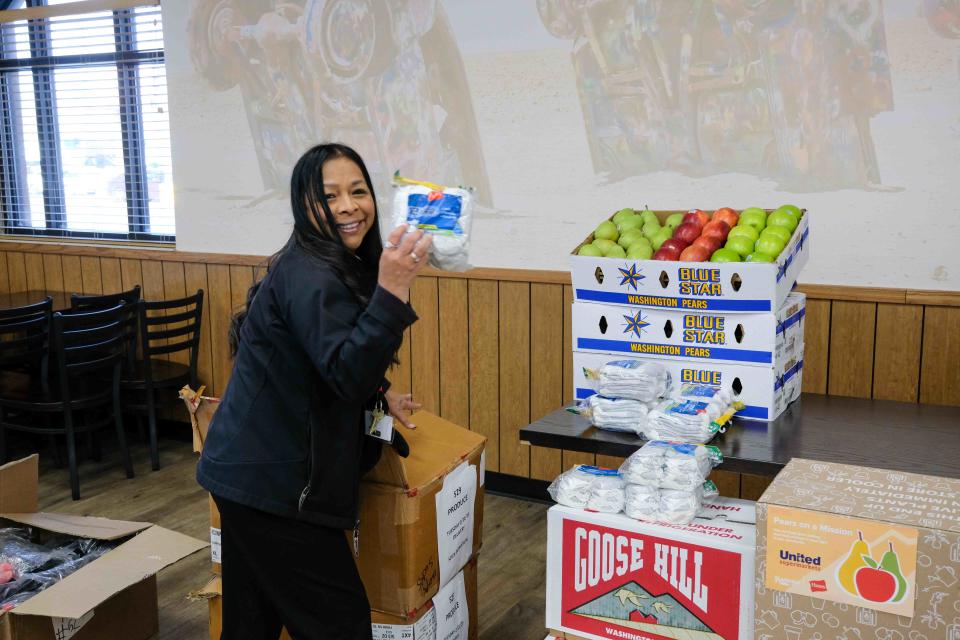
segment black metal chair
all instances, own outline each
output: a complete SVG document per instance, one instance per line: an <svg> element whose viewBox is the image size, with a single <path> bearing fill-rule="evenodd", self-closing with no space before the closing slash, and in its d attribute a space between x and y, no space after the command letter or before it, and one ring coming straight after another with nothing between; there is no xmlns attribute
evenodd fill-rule
<svg viewBox="0 0 960 640"><path fill-rule="evenodd" d="M24 374L5 374L4 384L0 385L0 435L7 429L43 434L61 434L65 435L72 496L75 501L80 498L76 435L108 427L112 422L115 427L127 478L133 478L134 472L124 433L120 403L120 378L124 349L122 320L125 307L123 303L109 309L86 312L53 313L49 334L49 351L53 364L49 381ZM62 426L41 425L27 418L37 413L52 416L58 414L62 416ZM5 458L5 444L0 436L0 458Z"/></svg>
<svg viewBox="0 0 960 640"><path fill-rule="evenodd" d="M116 293L97 295L84 295L75 293L71 294L71 312L98 310L114 307L121 303L125 303L122 320L125 356L123 366L124 374L131 373L136 366L138 345L138 323L139 319L137 303L142 299L139 283L129 290Z"/></svg>
<svg viewBox="0 0 960 640"><path fill-rule="evenodd" d="M204 294L202 289L195 294L181 299L153 302L141 300L138 304L141 358L130 376L125 374L121 382L121 387L125 394L124 408L148 415L149 435L152 470L160 469L157 435L157 406L183 406L178 394L179 389L188 384L194 388L198 388L197 369ZM159 358L180 352L187 352L187 363Z"/></svg>

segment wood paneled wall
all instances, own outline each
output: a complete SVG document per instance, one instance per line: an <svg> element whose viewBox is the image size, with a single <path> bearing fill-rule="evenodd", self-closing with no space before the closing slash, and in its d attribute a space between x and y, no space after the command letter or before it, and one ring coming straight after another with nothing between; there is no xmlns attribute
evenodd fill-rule
<svg viewBox="0 0 960 640"><path fill-rule="evenodd" d="M466 274L431 273L418 279L411 299L420 319L408 333L401 350L400 365L389 374L396 388L411 390L426 409L488 436L487 466L493 471L547 480L574 463L618 464L617 459L527 446L518 439L519 428L572 400L571 306L572 294L568 274L561 272L479 269ZM823 286L808 286L803 387L807 392L960 406L960 293ZM0 293L44 289L97 293L116 291L140 283L148 299L179 297L200 288L206 291L199 373L211 394L222 394L229 378L231 366L226 337L231 312L243 304L248 286L263 273L262 258L143 250L99 249L60 244L0 244ZM719 473L717 479L725 493L755 498L767 484L764 478Z"/></svg>

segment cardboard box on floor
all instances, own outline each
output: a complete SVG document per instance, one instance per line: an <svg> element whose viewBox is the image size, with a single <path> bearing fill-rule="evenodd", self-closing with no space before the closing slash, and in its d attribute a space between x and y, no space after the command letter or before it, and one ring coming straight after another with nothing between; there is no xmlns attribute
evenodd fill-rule
<svg viewBox="0 0 960 640"><path fill-rule="evenodd" d="M5 522L2 526L21 524L47 532L108 541L126 540L114 549L11 610L0 614L0 640L111 640L122 636L126 640L145 640L158 632L157 572L206 546L205 542L144 522L131 522L62 514L38 512L38 456L32 456L0 466L0 516Z"/></svg>
<svg viewBox="0 0 960 640"><path fill-rule="evenodd" d="M755 640L835 638L871 640L960 640L960 480L794 458L776 477L758 502Z"/></svg>
<svg viewBox="0 0 960 640"><path fill-rule="evenodd" d="M477 559L475 556L452 581L422 608L410 616L399 616L372 610L373 640L476 640L478 635L477 586ZM209 600L209 631L211 640L219 640L222 626L222 586L220 577L215 577L201 590L191 595ZM290 640L290 636L283 630L278 640Z"/></svg>

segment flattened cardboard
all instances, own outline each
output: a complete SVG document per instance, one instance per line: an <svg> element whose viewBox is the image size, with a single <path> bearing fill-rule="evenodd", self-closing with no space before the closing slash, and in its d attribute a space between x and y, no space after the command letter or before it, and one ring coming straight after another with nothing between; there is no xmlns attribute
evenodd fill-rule
<svg viewBox="0 0 960 640"><path fill-rule="evenodd" d="M181 399L183 399L190 415L193 434L193 452L201 452L203 447L212 417L219 405L219 399L203 396L204 386L195 392L187 385L182 388L179 393Z"/></svg>
<svg viewBox="0 0 960 640"><path fill-rule="evenodd" d="M787 636L794 640L811 640L836 637L890 640L960 640L960 525L960 480L863 467L794 459L776 477L758 503L755 630L757 640L778 640ZM910 617L789 593L766 587L767 524L768 508L771 504L897 525L915 527L917 531L917 561L914 615Z"/></svg>
<svg viewBox="0 0 960 640"><path fill-rule="evenodd" d="M99 517L39 512L40 513L2 513L3 518L48 531L81 537L109 541L121 539L152 527L152 523L114 520Z"/></svg>
<svg viewBox="0 0 960 640"><path fill-rule="evenodd" d="M37 484L38 480L38 455L34 454L20 460L10 462L0 466L0 514L7 513L32 513L38 510Z"/></svg>

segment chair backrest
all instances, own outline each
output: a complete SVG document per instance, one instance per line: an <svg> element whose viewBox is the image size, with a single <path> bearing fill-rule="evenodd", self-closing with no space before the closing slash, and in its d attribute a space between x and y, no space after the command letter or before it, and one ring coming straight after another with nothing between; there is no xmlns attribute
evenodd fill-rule
<svg viewBox="0 0 960 640"><path fill-rule="evenodd" d="M137 355L138 320L138 308L137 304L142 298L140 285L135 285L132 289L116 293L97 295L84 295L75 293L71 294L71 313L82 311L100 310L114 307L121 303L125 303L122 320L125 351L128 366L132 367L136 361Z"/></svg>
<svg viewBox="0 0 960 640"><path fill-rule="evenodd" d="M146 377L151 375L149 363L151 357L185 351L189 351L189 364L191 372L195 376L199 346L204 292L201 288L194 295L179 299L153 302L144 300L139 303L139 318L141 330L141 350L145 365L144 370Z"/></svg>
<svg viewBox="0 0 960 640"><path fill-rule="evenodd" d="M52 309L52 297L48 296L41 302L19 307L0 309L0 369L11 369L36 367L41 369L44 381L46 378L50 328Z"/></svg>
<svg viewBox="0 0 960 640"><path fill-rule="evenodd" d="M56 360L57 370L62 381L69 378L105 370L116 366L124 355L123 320L126 304L122 302L112 308L82 312L54 313L51 334L51 348Z"/></svg>

